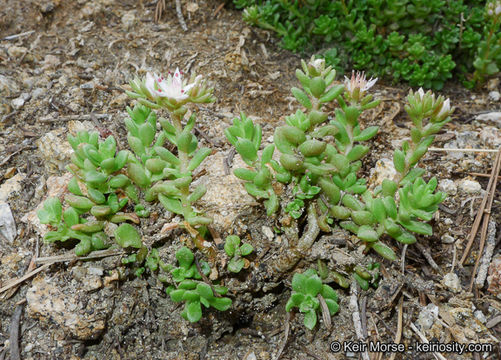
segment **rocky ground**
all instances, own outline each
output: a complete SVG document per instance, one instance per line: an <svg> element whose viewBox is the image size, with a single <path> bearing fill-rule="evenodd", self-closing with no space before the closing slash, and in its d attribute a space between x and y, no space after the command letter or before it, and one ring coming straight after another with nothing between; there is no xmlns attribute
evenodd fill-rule
<svg viewBox="0 0 501 360"><path fill-rule="evenodd" d="M270 33L247 26L231 5L213 1L181 1L188 30L184 33L178 22L174 2L167 2L160 21L155 22L156 1L102 0L65 2L57 0L0 1L0 285L0 360L11 356L10 325L20 323L19 343L21 359L275 359L283 346L282 359L345 359L359 354L329 351L331 341L358 341L352 317L355 307L359 309L363 335L372 341L391 342L400 337L406 345L424 341L417 332L431 341L493 344L492 351L474 354L442 353L447 358L500 359L501 310L500 199L499 191L494 195L486 247L495 254L484 266L490 270L488 279L472 292L468 290L475 260L480 256L477 244L463 265L459 265L477 210L486 194L495 152L430 151L422 163L430 175L438 176L441 189L449 194L433 222L434 236L419 238L419 245L406 248L404 272L399 262L390 263L374 255L362 256L354 238L340 231L320 237L298 265L281 276L262 273L287 247L287 238L273 233L274 223L224 165L231 149L222 132L242 110L262 125L264 144L269 143L275 127L298 107L288 90L297 83L293 73L301 58L279 48ZM229 233L238 234L256 248L250 267L242 276L225 278L235 305L227 313L206 312L201 322L193 325L180 318L181 308L165 295L164 285L153 276L131 277L121 264L122 254L82 261L74 258L71 250L43 244L34 210L49 195L60 195L69 179L64 169L72 152L65 135L85 128L113 134L125 144L125 107L133 104L123 92L132 76L150 71L164 73L177 67L189 73L203 74L215 88L216 103L198 107L198 139L213 150L199 179L209 190L199 206L215 219L214 230L222 239ZM336 289L340 297L340 312L333 317L329 330L323 324L312 332L304 329L300 313L287 318L285 309L293 273L315 264L319 258L338 272L358 263L381 262L383 279L378 288L367 291ZM500 79L492 79L485 88L473 93L455 84L448 84L443 91L456 108L453 119L433 144L439 148L498 149L501 145ZM378 83L373 94L383 102L364 116L364 123L382 127L363 170L374 184L388 171L388 162L395 146L407 135L408 120L403 109L408 86ZM145 219L141 225L145 244L158 247L163 260L174 264L174 253L186 239L182 232L158 233L169 220L158 206L153 208L159 220ZM11 288L11 282L36 268L44 267L35 275ZM408 352L395 358L433 359L434 355ZM390 357L372 352L371 359ZM241 160L236 156L232 167L237 167Z"/></svg>

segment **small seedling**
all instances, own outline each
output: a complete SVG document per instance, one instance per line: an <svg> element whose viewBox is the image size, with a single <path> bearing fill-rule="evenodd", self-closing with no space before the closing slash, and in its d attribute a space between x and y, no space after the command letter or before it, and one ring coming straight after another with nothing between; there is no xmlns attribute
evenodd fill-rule
<svg viewBox="0 0 501 360"><path fill-rule="evenodd" d="M212 286L204 282L196 280L202 279L202 275L199 273L194 260L194 255L188 247L183 247L175 253L179 266L170 270L172 278L177 285L168 287L166 291L174 302L185 302L185 306L181 314L183 318L191 322L198 322L202 316L202 312L201 303L207 308L212 307L220 311L226 311L231 307L232 301L230 298L224 297L228 290L225 286L215 285ZM205 262L201 262L200 267L204 275L208 275L210 271L209 265Z"/></svg>
<svg viewBox="0 0 501 360"><path fill-rule="evenodd" d="M227 269L231 272L235 273L239 273L245 266L248 260L243 258L251 253L253 249L252 245L245 243L240 246L241 241L239 237L235 235L231 235L226 238L226 241L224 247L226 254L230 257L230 261L228 262Z"/></svg>
<svg viewBox="0 0 501 360"><path fill-rule="evenodd" d="M311 330L316 326L317 320L317 312L320 307L320 302L319 298L322 297L325 301L329 310L329 314L332 316L339 310L338 297L336 293L329 285L323 284L321 279L313 268L302 273L298 273L294 274L292 282L292 294L286 305L286 311L290 311L292 308L297 307L301 313L304 313L304 325Z"/></svg>

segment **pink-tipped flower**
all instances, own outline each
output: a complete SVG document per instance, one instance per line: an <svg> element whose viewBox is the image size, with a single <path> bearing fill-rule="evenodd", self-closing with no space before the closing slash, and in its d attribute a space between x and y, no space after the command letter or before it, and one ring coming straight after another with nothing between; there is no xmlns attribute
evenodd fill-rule
<svg viewBox="0 0 501 360"><path fill-rule="evenodd" d="M447 99L442 103L442 106L437 116L438 119L444 119L448 116L449 116L451 112L450 101L451 100Z"/></svg>
<svg viewBox="0 0 501 360"><path fill-rule="evenodd" d="M182 79L183 74L177 68L174 74L171 73L165 78L156 74L146 73L145 87L153 98L166 98L170 101L173 101L179 103L189 98L190 90L200 83L201 76L197 76L191 84L187 84L187 81Z"/></svg>
<svg viewBox="0 0 501 360"><path fill-rule="evenodd" d="M419 100L422 100L424 98L425 94L424 90L422 88L418 88L420 89L415 93L419 95Z"/></svg>
<svg viewBox="0 0 501 360"><path fill-rule="evenodd" d="M373 79L372 77L368 80L366 80L365 72L358 72L352 71L351 79L345 76L345 86L348 92L354 93L355 89L359 89L360 93L364 93L368 90L377 82L378 78Z"/></svg>

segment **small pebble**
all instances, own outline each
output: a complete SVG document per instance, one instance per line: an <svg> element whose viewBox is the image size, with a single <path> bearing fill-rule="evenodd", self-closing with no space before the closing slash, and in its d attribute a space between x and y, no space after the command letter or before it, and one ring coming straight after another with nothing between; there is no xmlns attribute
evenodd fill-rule
<svg viewBox="0 0 501 360"><path fill-rule="evenodd" d="M451 244L455 242L455 241L454 237L450 236L452 235L446 234L444 235L443 235L441 239L442 243L447 244Z"/></svg>
<svg viewBox="0 0 501 360"><path fill-rule="evenodd" d="M481 322L483 324L484 324L488 321L487 320L485 316L481 310L476 310L474 313L475 318Z"/></svg>
<svg viewBox="0 0 501 360"><path fill-rule="evenodd" d="M32 98L35 99L41 98L46 92L46 89L40 88L36 88L32 93Z"/></svg>
<svg viewBox="0 0 501 360"><path fill-rule="evenodd" d="M123 26L125 30L129 30L134 24L136 20L133 12L128 12L124 14L121 19Z"/></svg>
<svg viewBox="0 0 501 360"><path fill-rule="evenodd" d="M439 308L435 305L431 303L422 309L418 316L417 322L419 326L420 324L421 330L426 330L430 329L433 325L438 314Z"/></svg>
<svg viewBox="0 0 501 360"><path fill-rule="evenodd" d="M490 92L489 93L489 99L493 100L494 101L499 101L501 97L501 94L497 91L492 91Z"/></svg>
<svg viewBox="0 0 501 360"><path fill-rule="evenodd" d="M457 192L457 187L453 180L448 179L444 179L439 182L438 187L439 190L444 192L449 195L455 195Z"/></svg>
<svg viewBox="0 0 501 360"><path fill-rule="evenodd" d="M468 194L476 194L481 192L482 188L480 184L476 181L466 179L461 182L459 186L459 189L464 192Z"/></svg>
<svg viewBox="0 0 501 360"><path fill-rule="evenodd" d="M455 273L447 273L444 277L442 281L442 284L446 287L453 292L458 293L461 291L461 286L459 278Z"/></svg>
<svg viewBox="0 0 501 360"><path fill-rule="evenodd" d="M27 51L27 48L23 47L16 46L12 46L8 48L7 52L9 56L15 58L15 59L19 58L24 55Z"/></svg>
<svg viewBox="0 0 501 360"><path fill-rule="evenodd" d="M94 83L91 81L88 82L81 85L80 86L81 89L86 90L92 90L94 87Z"/></svg>
<svg viewBox="0 0 501 360"><path fill-rule="evenodd" d="M12 107L17 110L18 109L19 109L24 105L25 101L22 97L18 97L20 98L13 99L11 103L12 103Z"/></svg>

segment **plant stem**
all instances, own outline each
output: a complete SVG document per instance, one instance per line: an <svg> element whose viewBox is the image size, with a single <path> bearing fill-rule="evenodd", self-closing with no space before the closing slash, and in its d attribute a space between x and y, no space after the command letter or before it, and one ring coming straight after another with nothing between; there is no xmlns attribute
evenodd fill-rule
<svg viewBox="0 0 501 360"><path fill-rule="evenodd" d="M182 205L183 212L183 216L186 220L192 211L191 204L188 199L189 193L189 184L184 186L180 187L180 193L181 191L180 197ZM187 153L178 148L178 157L180 161L180 171L182 174L186 173L189 162L189 158ZM176 136L179 136L183 130L183 127L181 121L181 117L174 115L173 118L173 124L176 130Z"/></svg>
<svg viewBox="0 0 501 360"><path fill-rule="evenodd" d="M179 188L180 190L180 197L183 212L182 214L185 220L183 224L187 231L189 232L196 247L208 256L210 261L212 262L214 258L214 250L212 247L204 245L205 241L198 231L190 225L187 220L193 212L192 206L188 198L190 194L189 188L190 183ZM188 173L187 169L189 164L189 154L178 148L178 157L180 161L179 169L182 174ZM183 131L182 120L181 116L173 115L173 124L176 130L176 137Z"/></svg>

